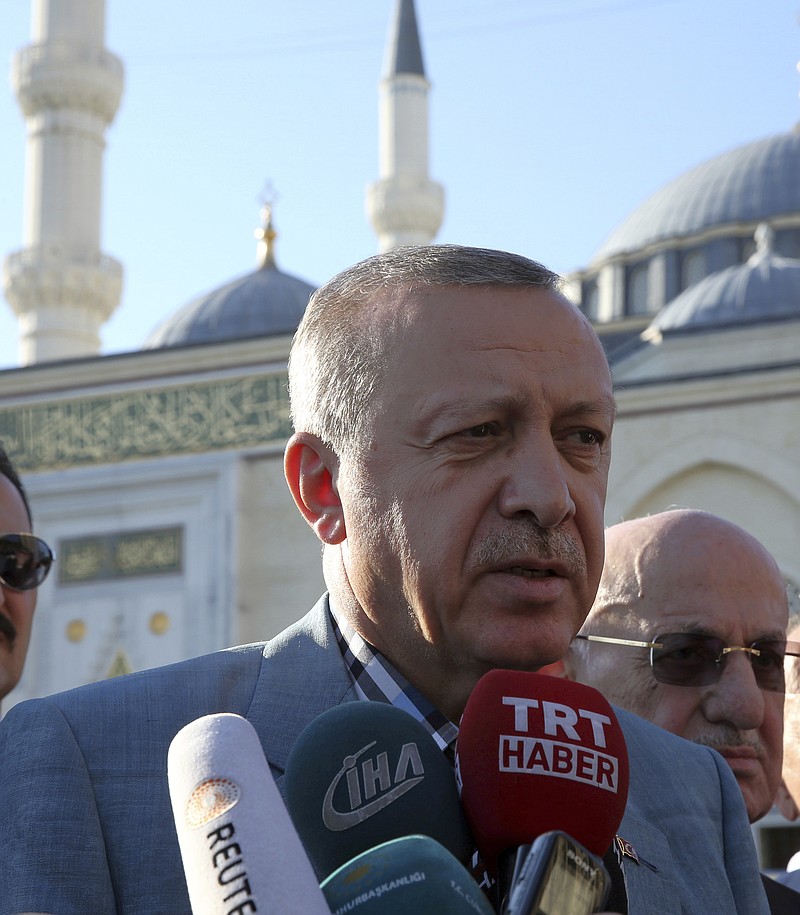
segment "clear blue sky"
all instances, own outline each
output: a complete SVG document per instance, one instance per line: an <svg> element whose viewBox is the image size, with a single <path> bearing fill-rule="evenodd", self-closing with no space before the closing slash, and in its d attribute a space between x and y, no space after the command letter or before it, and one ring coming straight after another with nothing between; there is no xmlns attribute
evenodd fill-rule
<svg viewBox="0 0 800 915"><path fill-rule="evenodd" d="M416 0L431 95L431 176L446 186L446 216L438 241L502 247L535 257L562 273L587 263L611 229L659 187L688 168L739 144L789 130L800 119L799 0ZM364 213L364 186L377 177L377 94L392 0L196 0L192 2L107 0L107 47L123 59L127 79L120 111L107 134L102 249L125 264L123 302L103 331L103 352L137 350L153 326L188 300L254 268L260 194L268 180L277 190L278 265L316 284L377 249ZM0 94L0 256L22 246L24 125L7 78ZM0 0L0 55L8 71L13 50L30 42L28 0ZM0 304L0 368L17 364L16 322L4 300Z"/></svg>

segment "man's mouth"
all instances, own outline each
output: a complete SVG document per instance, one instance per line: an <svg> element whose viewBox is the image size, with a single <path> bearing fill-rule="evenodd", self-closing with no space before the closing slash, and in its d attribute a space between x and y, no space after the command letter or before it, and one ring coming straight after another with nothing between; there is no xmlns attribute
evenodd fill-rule
<svg viewBox="0 0 800 915"><path fill-rule="evenodd" d="M726 759L755 759L759 758L759 754L755 748L745 745L739 745L732 747L721 746L718 750Z"/></svg>
<svg viewBox="0 0 800 915"><path fill-rule="evenodd" d="M554 576L555 574L552 570L548 569L543 570L527 568L518 566L513 566L506 571L511 574L527 578L544 578Z"/></svg>

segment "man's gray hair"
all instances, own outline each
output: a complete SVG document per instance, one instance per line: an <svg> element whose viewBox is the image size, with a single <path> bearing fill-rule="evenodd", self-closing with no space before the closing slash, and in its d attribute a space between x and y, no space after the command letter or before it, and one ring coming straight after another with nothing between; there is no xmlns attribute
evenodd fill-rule
<svg viewBox="0 0 800 915"><path fill-rule="evenodd" d="M341 455L361 440L371 400L380 381L390 335L378 333L369 308L379 294L388 290L406 292L425 287L448 286L482 286L533 287L559 293L562 279L543 265L519 255L496 250L453 245L404 246L370 257L339 273L313 294L293 340L289 362L289 385L292 422L295 430L314 433ZM404 317L398 313L397 319L401 324ZM487 323L493 317L487 311Z"/></svg>

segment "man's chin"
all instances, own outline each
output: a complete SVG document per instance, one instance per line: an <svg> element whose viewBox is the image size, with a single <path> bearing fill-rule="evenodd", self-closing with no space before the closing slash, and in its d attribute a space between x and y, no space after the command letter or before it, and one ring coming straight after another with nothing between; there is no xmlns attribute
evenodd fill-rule
<svg viewBox="0 0 800 915"><path fill-rule="evenodd" d="M740 787L742 790L745 805L750 823L754 823L759 820L769 812L773 808L772 799L768 799L759 793L755 793L739 782Z"/></svg>
<svg viewBox="0 0 800 915"><path fill-rule="evenodd" d="M542 668L546 668L557 663L566 651L566 645L561 655L542 651L540 646L526 648L522 647L518 650L512 651L495 652L488 656L485 666L486 671L493 669L503 669L524 672L539 672Z"/></svg>
<svg viewBox="0 0 800 915"><path fill-rule="evenodd" d="M486 656L492 659L494 667L523 671L534 671L561 661L569 647L572 637L569 631L560 632L544 631L544 627L535 627L531 628L521 628L517 631L511 631L502 643L495 646L495 650L487 652Z"/></svg>

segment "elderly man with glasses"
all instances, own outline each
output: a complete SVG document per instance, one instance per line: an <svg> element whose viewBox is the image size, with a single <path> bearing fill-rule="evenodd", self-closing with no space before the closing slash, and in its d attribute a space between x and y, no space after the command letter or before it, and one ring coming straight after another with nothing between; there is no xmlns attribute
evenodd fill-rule
<svg viewBox="0 0 800 915"><path fill-rule="evenodd" d="M44 541L30 533L32 525L29 504L21 481L5 451L0 446L0 700L14 688L20 679L28 649L38 587L46 577L55 556Z"/></svg>
<svg viewBox="0 0 800 915"><path fill-rule="evenodd" d="M726 759L740 787L751 823L771 809L781 782L785 668L800 652L800 643L787 641L788 597L785 581L774 559L758 541L740 527L712 514L694 510L672 510L609 527L605 532L606 556L600 586L591 611L563 660L547 670L599 689L610 701L682 737L717 750ZM800 894L765 876L763 880L772 914L800 912Z"/></svg>
<svg viewBox="0 0 800 915"><path fill-rule="evenodd" d="M584 625L563 660L565 677L599 688L609 700L678 735L718 750L729 764L739 784L751 823L770 810L781 780L784 686L784 654L800 652L800 644L786 642L788 603L785 581L774 559L757 540L741 528L712 514L693 510L672 510L610 527L606 532L606 559L598 594Z"/></svg>

